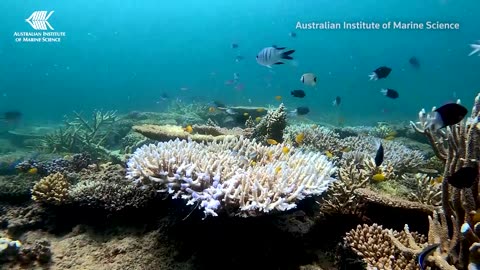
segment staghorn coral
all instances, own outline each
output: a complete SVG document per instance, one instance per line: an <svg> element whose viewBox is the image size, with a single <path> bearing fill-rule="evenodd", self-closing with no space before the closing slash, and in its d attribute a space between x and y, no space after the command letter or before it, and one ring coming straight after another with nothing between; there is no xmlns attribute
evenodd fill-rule
<svg viewBox="0 0 480 270"><path fill-rule="evenodd" d="M393 128L393 127L386 123L382 122L378 122L376 126L371 130L367 133L371 136L377 137L380 138L385 138L392 135L392 134L396 134L396 132Z"/></svg>
<svg viewBox="0 0 480 270"><path fill-rule="evenodd" d="M417 169L425 164L424 156L419 150L412 150L397 142L387 141L383 140L382 142L385 152L384 161L390 163L396 173L401 174ZM371 136L360 136L356 137L348 137L341 140L342 148L349 148L364 152L372 156L374 156L377 149L375 144L371 142L379 141L379 139Z"/></svg>
<svg viewBox="0 0 480 270"><path fill-rule="evenodd" d="M63 174L59 173L54 174L50 175L43 178L32 188L32 199L38 203L49 205L60 205L66 203L69 199L68 192L69 188L69 184L66 178Z"/></svg>
<svg viewBox="0 0 480 270"><path fill-rule="evenodd" d="M398 270L414 270L418 269L415 257L411 254L405 254L398 250L391 239L390 232L399 242L407 244L409 239L405 232L396 232L387 230L376 224L370 225L363 224L365 225L358 225L356 229L352 229L344 238L345 243L350 248L367 263L367 269ZM424 241L424 238L420 234L410 235L415 239L420 242Z"/></svg>
<svg viewBox="0 0 480 270"><path fill-rule="evenodd" d="M418 173L416 174L406 174L402 176L405 183L410 183L411 187L413 190L409 196L412 200L429 205L436 206L441 206L441 184L437 182L438 177L433 177L426 174Z"/></svg>
<svg viewBox="0 0 480 270"><path fill-rule="evenodd" d="M287 114L284 106L282 102L276 110L268 110L266 115L260 121L255 127L251 133L248 138L253 139L259 142L266 144L266 139L273 139L279 142L283 142L283 134L287 124L286 122Z"/></svg>
<svg viewBox="0 0 480 270"><path fill-rule="evenodd" d="M118 165L106 164L92 171L86 172L80 177L80 181L71 188L69 192L72 202L84 207L103 209L111 212L118 211L128 208L139 208L145 205L152 199L156 192L151 188L140 188L134 185L129 181L125 181L125 169Z"/></svg>
<svg viewBox="0 0 480 270"><path fill-rule="evenodd" d="M155 183L161 186L159 192L168 192L175 198L182 198L188 201L187 205L197 203L206 215L217 216L217 212L225 208L235 215L248 216L253 216L269 212L274 210L283 211L296 207L296 202L310 195L318 195L324 192L335 179L329 177L335 172L335 167L323 156L317 153L304 153L292 148L287 154L282 151L284 145L264 146L250 140L241 138L203 144L178 140L143 146L136 151L128 162L127 167L127 178L140 185L148 186Z"/></svg>
<svg viewBox="0 0 480 270"><path fill-rule="evenodd" d="M373 175L380 171L384 174L386 179L393 177L394 175L391 169L387 166L383 165L379 168L376 167L374 163L373 158L362 152L356 151L344 153L339 165L338 174L338 181L335 181L327 192L325 197L320 204L323 212L332 213L359 214L359 199L355 192L357 189L366 187L372 179Z"/></svg>
<svg viewBox="0 0 480 270"><path fill-rule="evenodd" d="M335 154L341 153L340 140L340 135L329 128L315 125L300 124L298 125L290 125L286 127L284 135L284 140L290 140L296 146L300 146L307 149L312 150L317 150L322 152L329 151ZM297 135L301 134L302 132L304 136L303 140L299 145L295 140Z"/></svg>
<svg viewBox="0 0 480 270"><path fill-rule="evenodd" d="M447 180L455 172L464 167L473 167L478 166L478 157L480 154L480 146L479 142L480 132L479 128L480 104L480 93L475 98L470 117L467 117L457 124L440 130L434 131L430 128L430 124L436 116L435 106L429 114L423 108L419 113L419 120L417 123L411 122L412 128L417 132L426 136L432 147L437 157L444 162L445 166L443 174L442 191L442 210L441 215L445 222L441 222L441 226L442 230L438 230L438 237L444 241L448 240L449 252L444 252L446 248L443 248L443 259L448 262L452 263L457 269L466 269L470 265L474 265L478 263L475 257L475 253L471 254L470 250L476 251L475 245L480 243L480 239L473 237L458 237L460 228L475 228L477 221L477 211L480 207L479 180L478 175L471 188L462 189L458 189L450 185ZM462 230L462 232L469 234L469 230ZM429 259L439 257L437 256L429 256Z"/></svg>

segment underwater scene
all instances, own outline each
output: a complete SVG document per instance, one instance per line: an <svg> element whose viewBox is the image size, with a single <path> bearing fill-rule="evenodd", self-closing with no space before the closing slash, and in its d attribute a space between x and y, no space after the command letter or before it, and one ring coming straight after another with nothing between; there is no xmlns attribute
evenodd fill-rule
<svg viewBox="0 0 480 270"><path fill-rule="evenodd" d="M201 270L206 269L313 270L471 270L480 269L480 22L480 2L471 0L403 0L375 1L331 0L157 1L1 0L0 5L3 11L0 27L0 269L97 270Z"/></svg>

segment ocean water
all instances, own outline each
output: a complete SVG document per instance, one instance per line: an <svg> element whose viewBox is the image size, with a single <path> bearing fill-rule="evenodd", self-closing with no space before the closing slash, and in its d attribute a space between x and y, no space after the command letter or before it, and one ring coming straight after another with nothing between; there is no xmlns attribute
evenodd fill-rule
<svg viewBox="0 0 480 270"><path fill-rule="evenodd" d="M344 0L260 1L256 0L232 1L219 0L197 1L117 1L1 0L0 7L3 12L0 27L0 111L17 110L23 111L25 123L54 122L74 110L88 112L94 109L106 109L127 112L132 110L149 111L163 111L168 103L159 102L162 92L186 102L220 100L230 105L279 105L274 97L280 95L290 111L301 105L310 107L311 113L307 116L315 121L343 117L347 124L367 124L379 121L399 121L416 120L419 109L437 106L460 98L467 107L471 106L473 98L480 90L480 56L467 57L471 50L470 45L480 38L480 2L471 0L416 0L362 1ZM397 21L414 22L438 21L459 23L460 30L307 30L295 29L297 23L320 22L326 21L342 23L359 21L384 23ZM55 11L49 20L55 32L66 32L60 43L15 42L14 32L34 32L26 20L35 10ZM255 56L263 48L273 44L295 50L294 61L269 69L256 63ZM368 80L368 75L376 68L383 65L394 69L387 79L373 82ZM303 85L299 79L306 71L317 74L318 84L314 88ZM385 87L397 90L401 97L395 100L383 97L379 90ZM239 74L244 89L238 90L224 82L233 78L235 72ZM308 95L303 100L290 97L290 90L304 89ZM413 55L421 61L420 70L413 69L407 61ZM342 97L341 108L334 108L331 103L336 96ZM244 61L234 62L237 54L244 57ZM238 49L231 49L231 43L238 43ZM292 30L298 35L294 38L288 35Z"/></svg>

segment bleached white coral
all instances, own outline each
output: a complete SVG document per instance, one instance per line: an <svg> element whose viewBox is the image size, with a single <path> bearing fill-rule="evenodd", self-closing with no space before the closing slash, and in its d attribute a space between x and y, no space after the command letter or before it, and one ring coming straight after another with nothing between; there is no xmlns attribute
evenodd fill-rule
<svg viewBox="0 0 480 270"><path fill-rule="evenodd" d="M256 215L274 210L283 211L296 207L296 202L310 195L319 195L325 191L330 183L336 179L329 177L335 172L335 168L326 156L311 152L305 153L294 148L281 144L269 146L264 146L248 139L241 138L214 142L206 144L179 140L146 145L138 149L129 160L127 166L127 178L141 185L151 185L154 181L162 187L161 192L169 192L175 198L182 198L188 200L188 204L198 203L206 215L216 216L221 209L226 207L236 209L237 214L244 216Z"/></svg>

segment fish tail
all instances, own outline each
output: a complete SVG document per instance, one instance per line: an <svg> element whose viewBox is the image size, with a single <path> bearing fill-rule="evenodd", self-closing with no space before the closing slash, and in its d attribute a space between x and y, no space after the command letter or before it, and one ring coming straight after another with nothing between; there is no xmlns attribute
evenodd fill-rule
<svg viewBox="0 0 480 270"><path fill-rule="evenodd" d="M282 60L283 59L287 59L291 60L293 59L290 55L294 53L296 51L294 50L290 50L285 52L284 51L281 55Z"/></svg>

